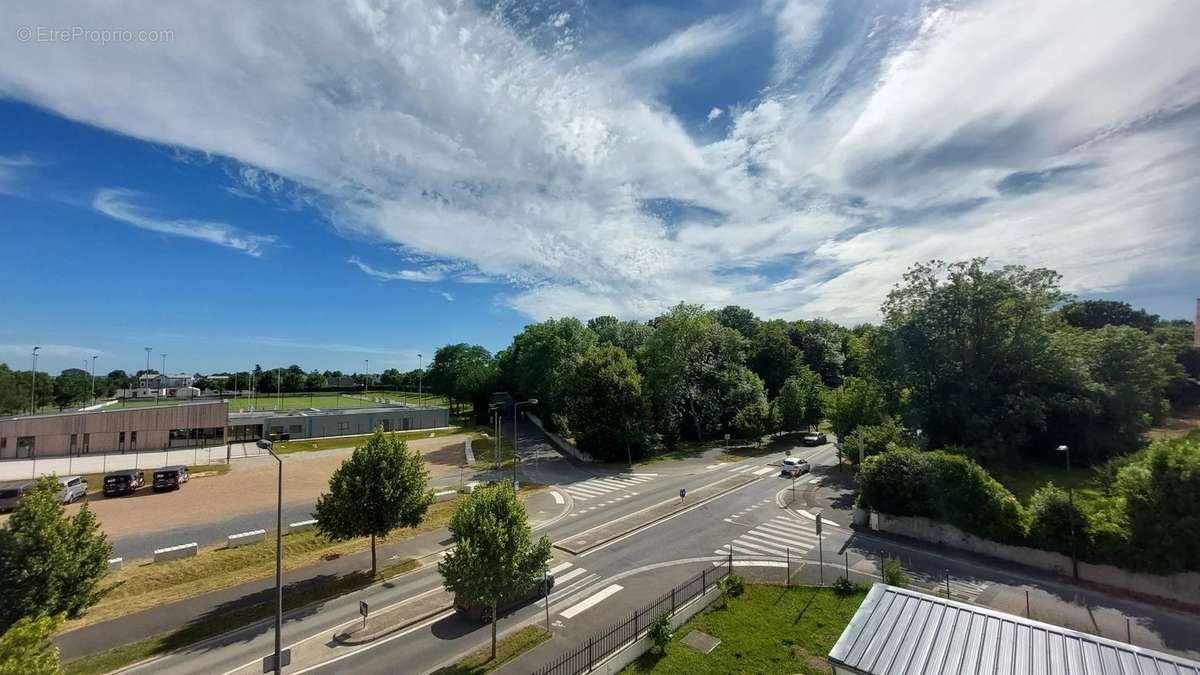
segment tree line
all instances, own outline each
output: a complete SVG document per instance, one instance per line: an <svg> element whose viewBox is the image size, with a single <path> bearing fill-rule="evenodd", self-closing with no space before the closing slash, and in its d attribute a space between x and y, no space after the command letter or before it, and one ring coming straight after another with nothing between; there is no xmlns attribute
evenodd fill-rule
<svg viewBox="0 0 1200 675"><path fill-rule="evenodd" d="M584 323L574 318L553 319L529 325L495 356L479 345L455 344L438 349L425 379L436 392L474 404L476 413L485 416L489 392L503 389L523 399L537 399L536 411L556 431L573 436L582 448L602 459L635 459L664 448L733 436L755 440L768 433L807 429L826 419L853 461L899 443L960 450L985 463L1027 457L1052 459L1055 447L1068 443L1081 463L1097 462L1144 447L1146 431L1168 412L1168 400L1186 395L1200 373L1200 351L1191 347L1192 323L1165 320L1117 300L1075 300L1061 290L1061 276L1050 270L1016 266L990 267L984 258L951 263L936 261L912 267L883 302L881 323L846 327L826 319L798 320L762 319L746 308L731 305L718 310L683 303L646 322L599 316Z"/></svg>

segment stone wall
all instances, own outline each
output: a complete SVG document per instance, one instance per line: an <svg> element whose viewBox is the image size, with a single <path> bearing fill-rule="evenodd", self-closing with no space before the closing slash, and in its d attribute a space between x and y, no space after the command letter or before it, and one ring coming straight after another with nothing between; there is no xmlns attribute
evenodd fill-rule
<svg viewBox="0 0 1200 675"><path fill-rule="evenodd" d="M951 525L919 517L901 517L878 513L870 513L870 529L895 534L995 558L1067 576L1071 575L1071 559L1066 555L1027 547L997 543L965 532ZM1092 584L1147 597L1200 607L1200 573L1189 572L1170 575L1158 575L1128 571L1117 567L1078 562L1079 579Z"/></svg>
<svg viewBox="0 0 1200 675"><path fill-rule="evenodd" d="M558 435L546 429L543 423L537 416L532 413L525 413L529 420L543 432L554 446L563 453L581 461L588 462L594 461L588 454L582 451L565 439Z"/></svg>

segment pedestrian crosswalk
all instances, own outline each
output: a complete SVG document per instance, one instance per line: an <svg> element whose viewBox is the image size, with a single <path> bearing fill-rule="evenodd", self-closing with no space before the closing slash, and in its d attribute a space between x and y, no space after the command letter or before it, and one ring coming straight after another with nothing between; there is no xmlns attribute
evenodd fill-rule
<svg viewBox="0 0 1200 675"><path fill-rule="evenodd" d="M551 603L551 612L565 619L571 619L624 589L620 584L606 584L600 576L570 562L561 562L550 568L550 573L554 575L555 582L548 599L539 602L540 607L547 602ZM562 625L560 620L554 624Z"/></svg>
<svg viewBox="0 0 1200 675"><path fill-rule="evenodd" d="M787 516L779 516L754 527L728 544L713 552L718 555L729 555L731 549L735 556L777 557L798 556L806 553L817 545L818 538L814 531L795 519Z"/></svg>
<svg viewBox="0 0 1200 675"><path fill-rule="evenodd" d="M617 474L612 476L593 478L580 482L562 486L563 490L570 494L573 499L579 501L604 500L621 493L632 495L638 495L635 489L654 479L657 474Z"/></svg>
<svg viewBox="0 0 1200 675"><path fill-rule="evenodd" d="M949 583L951 599L967 602L973 602L991 585L987 582L978 582L957 578L952 575ZM945 596L946 582L945 577L937 577L922 572L905 570L915 584L922 587L930 592Z"/></svg>

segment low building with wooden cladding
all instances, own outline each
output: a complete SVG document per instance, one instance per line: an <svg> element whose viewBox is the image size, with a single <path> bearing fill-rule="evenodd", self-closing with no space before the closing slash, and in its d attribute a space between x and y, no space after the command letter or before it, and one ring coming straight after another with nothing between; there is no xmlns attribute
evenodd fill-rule
<svg viewBox="0 0 1200 675"><path fill-rule="evenodd" d="M127 452L218 445L223 443L229 413L227 401L208 402L109 410L80 411L41 415L29 415L0 418L0 459L14 459L76 455L92 453Z"/></svg>

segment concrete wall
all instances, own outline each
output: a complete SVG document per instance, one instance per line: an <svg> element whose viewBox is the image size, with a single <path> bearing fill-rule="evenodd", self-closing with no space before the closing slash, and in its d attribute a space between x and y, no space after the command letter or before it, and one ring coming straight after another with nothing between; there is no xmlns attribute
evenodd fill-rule
<svg viewBox="0 0 1200 675"><path fill-rule="evenodd" d="M124 409L115 409L33 416L23 416L0 419L1 459L20 458L17 453L17 438L34 437L33 457L85 455L84 444L86 439L88 453L154 450L168 448L170 429L225 428L229 405L222 401L208 403ZM76 441L74 453L69 448L72 434ZM122 431L125 435L124 447L119 441ZM135 449L132 433L137 431Z"/></svg>
<svg viewBox="0 0 1200 675"><path fill-rule="evenodd" d="M588 462L594 461L591 456L581 450L560 436L547 430L540 419L532 413L526 413L527 418L544 433L553 445L562 452L581 461Z"/></svg>
<svg viewBox="0 0 1200 675"><path fill-rule="evenodd" d="M920 517L901 517L873 512L870 517L870 528L992 557L1067 576L1071 575L1071 559L1066 555L1027 547L1003 544L975 536L950 525ZM1080 562L1078 568L1080 580L1104 587L1174 602L1200 606L1200 573L1193 572L1170 575L1158 575L1128 571L1109 565L1098 565Z"/></svg>
<svg viewBox="0 0 1200 675"><path fill-rule="evenodd" d="M620 672L627 666L651 648L653 644L648 635L646 635L610 657L589 672L615 675ZM670 621L673 631L677 629L701 611L720 596L720 589L715 583L707 593L679 608Z"/></svg>
<svg viewBox="0 0 1200 675"><path fill-rule="evenodd" d="M408 408L398 407L386 410L370 409L359 412L350 409L341 413L303 415L299 414L289 415L282 413L261 418L265 433L269 434L277 430L290 434L291 440L371 433L375 427L382 425L389 431L407 431L445 427L449 425L448 408ZM260 420L232 418L228 421L232 425L253 423Z"/></svg>

